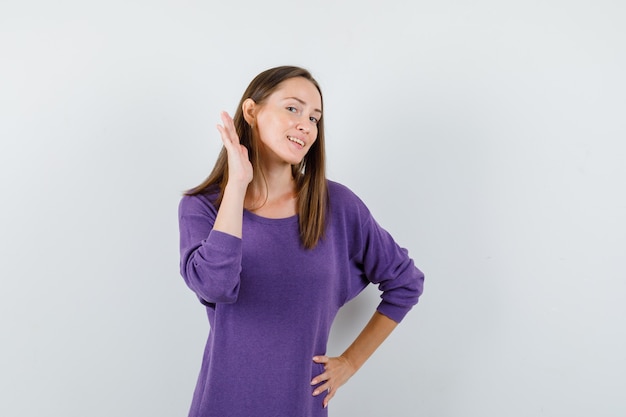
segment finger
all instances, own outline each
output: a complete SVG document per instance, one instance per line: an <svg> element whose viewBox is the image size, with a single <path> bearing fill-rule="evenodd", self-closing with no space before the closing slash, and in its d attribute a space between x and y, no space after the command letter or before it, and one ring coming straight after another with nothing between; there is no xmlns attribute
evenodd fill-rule
<svg viewBox="0 0 626 417"><path fill-rule="evenodd" d="M227 136L229 140L233 140L233 134L237 132L234 128L234 123L232 119L228 113L224 111L220 112L220 117L223 125L218 124L217 126L220 133Z"/></svg>
<svg viewBox="0 0 626 417"><path fill-rule="evenodd" d="M329 362L330 358L327 356L319 355L321 356L314 356L313 359L314 362L319 363L325 364Z"/></svg>
<svg viewBox="0 0 626 417"><path fill-rule="evenodd" d="M229 112L223 111L220 112L220 117L225 126L227 126L231 124L232 123L232 119L228 113Z"/></svg>
<svg viewBox="0 0 626 417"><path fill-rule="evenodd" d="M333 398L336 392L336 389L334 389L327 383L328 384L324 384L316 389L313 393L314 397L323 393L327 393L323 400L323 405L325 409L328 405L329 401Z"/></svg>
<svg viewBox="0 0 626 417"><path fill-rule="evenodd" d="M332 390L331 385L329 382L326 382L315 388L312 394L314 396L316 396L328 391L330 391Z"/></svg>
<svg viewBox="0 0 626 417"><path fill-rule="evenodd" d="M324 398L323 403L323 407L326 408L327 408L330 401L334 396L336 392L331 389L331 390L329 390L329 394Z"/></svg>
<svg viewBox="0 0 626 417"><path fill-rule="evenodd" d="M325 372L317 376L312 379L310 384L313 386L320 384L328 380L329 378L329 376Z"/></svg>
<svg viewBox="0 0 626 417"><path fill-rule="evenodd" d="M222 142L227 149L228 150L232 149L233 143L233 142L229 135L223 126L218 124L217 126L216 126L220 134L220 135Z"/></svg>
<svg viewBox="0 0 626 417"><path fill-rule="evenodd" d="M236 132L236 130L233 119L230 116L226 111L222 111L220 115L223 123L223 125L230 138L233 143L239 143L239 138Z"/></svg>
<svg viewBox="0 0 626 417"><path fill-rule="evenodd" d="M240 151L242 156L245 160L249 160L248 149L243 145L239 145Z"/></svg>
<svg viewBox="0 0 626 417"><path fill-rule="evenodd" d="M230 130L226 127L218 124L217 128L220 133L222 141L227 150L231 151L237 150L244 145L240 145L239 139L236 132Z"/></svg>

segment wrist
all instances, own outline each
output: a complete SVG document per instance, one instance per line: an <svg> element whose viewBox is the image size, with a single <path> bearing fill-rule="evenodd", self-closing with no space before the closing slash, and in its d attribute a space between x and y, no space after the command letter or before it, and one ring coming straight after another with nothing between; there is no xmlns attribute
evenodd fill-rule
<svg viewBox="0 0 626 417"><path fill-rule="evenodd" d="M241 182L229 180L224 189L224 195L228 194L234 197L238 197L243 200L246 194L248 186L248 183Z"/></svg>
<svg viewBox="0 0 626 417"><path fill-rule="evenodd" d="M352 371L352 374L356 373L356 371L361 367L356 364L354 358L351 358L348 352L344 352L343 354L339 356Z"/></svg>

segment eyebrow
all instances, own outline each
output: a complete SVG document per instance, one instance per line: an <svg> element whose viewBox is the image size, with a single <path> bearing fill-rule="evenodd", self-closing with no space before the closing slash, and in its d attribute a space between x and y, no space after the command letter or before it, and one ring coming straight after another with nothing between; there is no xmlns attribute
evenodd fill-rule
<svg viewBox="0 0 626 417"><path fill-rule="evenodd" d="M286 97L285 100L292 99L298 102L303 105L306 105L307 103L301 99L297 97ZM316 108L316 109L313 110L318 113L323 114L321 110Z"/></svg>

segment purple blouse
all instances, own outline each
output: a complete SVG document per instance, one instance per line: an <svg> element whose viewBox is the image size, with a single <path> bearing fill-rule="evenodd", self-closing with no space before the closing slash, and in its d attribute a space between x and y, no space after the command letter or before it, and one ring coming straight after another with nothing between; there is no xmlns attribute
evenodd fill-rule
<svg viewBox="0 0 626 417"><path fill-rule="evenodd" d="M398 246L387 232L377 224L362 201L345 186L329 181L329 210L325 235L313 250L306 250L300 242L298 216L280 219L268 219L244 210L242 239L212 229L217 213L213 202L217 194L182 197L179 208L181 275L206 308L210 330L189 417L249 417L254 416L289 417L320 417L328 414L322 406L323 393L313 398L310 380L323 372L323 365L314 363L311 357L325 354L331 324L340 307L360 293L371 282L379 286L382 300L376 310L399 323L416 302L422 291L424 275L415 266L407 251Z"/></svg>

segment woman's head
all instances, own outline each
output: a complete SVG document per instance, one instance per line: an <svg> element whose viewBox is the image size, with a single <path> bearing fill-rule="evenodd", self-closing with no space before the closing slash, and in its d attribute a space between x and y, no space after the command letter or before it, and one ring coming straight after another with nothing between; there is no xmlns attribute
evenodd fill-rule
<svg viewBox="0 0 626 417"><path fill-rule="evenodd" d="M263 180L265 176L262 170L261 155L261 140L255 132L254 122L246 112L251 102L260 109L264 106L272 94L281 89L287 80L304 79L311 83L319 94L319 108L315 104L315 126L317 134L312 144L300 161L292 163L292 175L296 182L297 201L301 240L304 246L309 249L315 247L324 234L327 205L327 188L325 172L325 143L323 118L321 114L323 107L322 93L318 83L306 69L293 66L280 66L263 71L251 81L241 98L233 119L240 143L246 147L253 167L253 180ZM228 181L228 163L226 150L222 148L212 172L204 182L186 193L188 195L204 194L215 186L219 186L219 195L215 203L219 207L223 192Z"/></svg>
<svg viewBox="0 0 626 417"><path fill-rule="evenodd" d="M301 127L290 126L291 128L299 129L309 137L299 137L306 141L303 154L295 155L295 160L291 161L293 168L294 177L298 180L301 175L306 175L307 171L317 171L323 168L325 157L323 117L321 113L323 104L321 90L317 82L308 71L302 68L290 66L281 66L264 71L254 78L242 96L234 117L234 124L242 144L248 148L257 179L263 174L257 171L261 169L260 159L264 138L259 133L268 126L258 126L262 122L256 123L256 113L264 107L268 107L281 98L283 108L290 106L300 107L300 103L289 102L285 98L294 98L300 100L308 96L306 105L317 111L310 111L304 108L308 113L304 115L304 122L311 116L315 123ZM284 92L283 97L275 97ZM311 91L317 97L312 97ZM310 128L311 132L304 130Z"/></svg>

